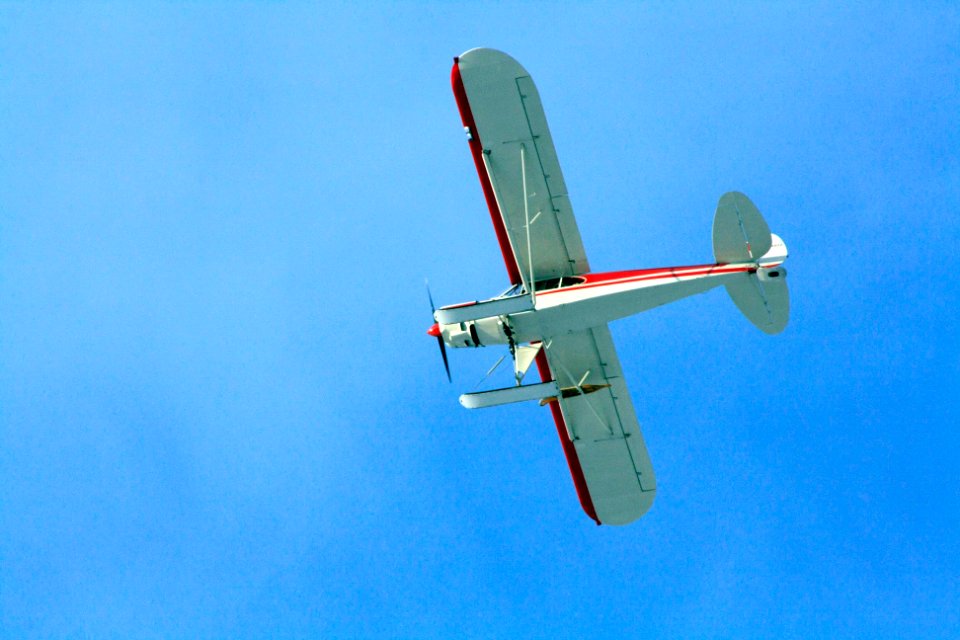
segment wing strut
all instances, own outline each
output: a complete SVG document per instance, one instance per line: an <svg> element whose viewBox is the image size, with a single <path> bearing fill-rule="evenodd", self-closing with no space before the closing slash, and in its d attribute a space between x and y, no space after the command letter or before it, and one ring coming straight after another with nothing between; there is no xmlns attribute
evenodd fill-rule
<svg viewBox="0 0 960 640"><path fill-rule="evenodd" d="M525 154L525 144L521 143L520 147L521 167L523 190L524 208L526 235L527 242L528 262L530 271L529 276L529 285L531 297L531 303L534 307L536 298L535 293L534 267L532 258L531 225L529 214L529 201L527 185Z"/></svg>
<svg viewBox="0 0 960 640"><path fill-rule="evenodd" d="M612 426L605 421L597 411L590 400L586 397L588 393L599 389L593 389L587 390L583 384L592 372L588 369L583 375L578 382L564 364L554 355L553 360L574 384L573 388L577 391L576 395L582 397L585 403L600 425L612 436L615 435ZM573 430L571 425L567 424L567 430L571 440L577 440L578 436ZM547 351L550 348L552 341L546 345Z"/></svg>

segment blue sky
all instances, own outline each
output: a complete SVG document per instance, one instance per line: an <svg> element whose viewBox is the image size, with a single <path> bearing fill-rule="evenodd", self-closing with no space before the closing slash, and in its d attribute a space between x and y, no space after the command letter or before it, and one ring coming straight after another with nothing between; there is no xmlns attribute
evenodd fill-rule
<svg viewBox="0 0 960 640"><path fill-rule="evenodd" d="M960 225L960 11L951 3L814 4L403 4L398 7L264 3L92 4L0 5L0 629L17 638L508 637L945 637L960 634L960 341L957 322ZM451 353L454 385L447 384L432 338L423 278L443 304L499 293L507 280L448 83L452 57L476 45L500 48L524 63L539 87L592 268L640 268L709 261L712 212L722 192L747 192L790 248L791 325L775 338L753 329L720 289L612 325L659 482L658 499L649 514L628 528L597 527L581 512L549 412L534 405L467 412L455 400L501 355L492 349Z"/></svg>

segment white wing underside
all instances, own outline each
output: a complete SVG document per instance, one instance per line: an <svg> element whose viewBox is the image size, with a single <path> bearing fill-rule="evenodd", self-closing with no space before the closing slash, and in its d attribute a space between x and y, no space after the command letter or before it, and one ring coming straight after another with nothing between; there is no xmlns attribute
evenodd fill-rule
<svg viewBox="0 0 960 640"><path fill-rule="evenodd" d="M598 519L605 524L626 524L642 516L651 506L655 496L656 480L608 327L600 326L589 330L546 339L546 354L552 374L562 387L610 384L609 388L559 400L568 433L573 441Z"/></svg>
<svg viewBox="0 0 960 640"><path fill-rule="evenodd" d="M485 164L510 241L519 272L525 280L531 272L528 255L532 253L534 280L587 273L589 267L538 92L529 74L516 60L501 52L489 49L473 49L460 56L458 64L469 104L475 120L477 131L472 132L482 143ZM526 218L531 219L530 252L527 248ZM524 208L523 163L526 169L527 209ZM525 163L521 159L521 146L525 151Z"/></svg>
<svg viewBox="0 0 960 640"><path fill-rule="evenodd" d="M532 269L534 281L587 273L590 269L537 89L527 71L514 58L493 49L472 49L458 58L457 65L476 130L470 132L482 146L482 166L496 199L495 224L498 212L511 246L502 248L505 256L512 256L524 282L529 279ZM624 525L642 516L651 506L657 489L654 474L608 328L604 325L584 331L544 338L545 351L551 374L561 388L609 385L587 394L558 399L565 428L573 444L598 522ZM577 471L571 466L577 483Z"/></svg>

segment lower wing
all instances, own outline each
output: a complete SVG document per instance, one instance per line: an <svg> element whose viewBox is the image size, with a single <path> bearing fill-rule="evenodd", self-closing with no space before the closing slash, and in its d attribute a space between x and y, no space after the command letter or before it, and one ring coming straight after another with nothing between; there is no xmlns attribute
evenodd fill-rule
<svg viewBox="0 0 960 640"><path fill-rule="evenodd" d="M640 518L651 506L656 493L656 482L651 463L608 328L604 325L587 330L546 339L544 353L539 360L541 378L557 380L562 393L549 401L584 510L600 524L626 524Z"/></svg>

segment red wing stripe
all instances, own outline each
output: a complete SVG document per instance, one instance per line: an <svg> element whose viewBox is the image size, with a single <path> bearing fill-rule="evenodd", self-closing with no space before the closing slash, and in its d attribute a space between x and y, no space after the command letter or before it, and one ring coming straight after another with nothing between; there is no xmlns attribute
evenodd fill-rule
<svg viewBox="0 0 960 640"><path fill-rule="evenodd" d="M586 514L600 525L601 523L596 513L577 454L574 444L570 441L564 419L558 402L550 402L549 404L563 449L582 508ZM547 382L553 380L544 350L541 349L536 358L537 367L542 381Z"/></svg>
<svg viewBox="0 0 960 640"><path fill-rule="evenodd" d="M518 284L522 281L503 218L496 200L491 182L483 161L483 149L461 76L458 58L455 58L451 73L452 87L463 125L469 128L471 135L469 144L493 224L505 263L511 284Z"/></svg>

